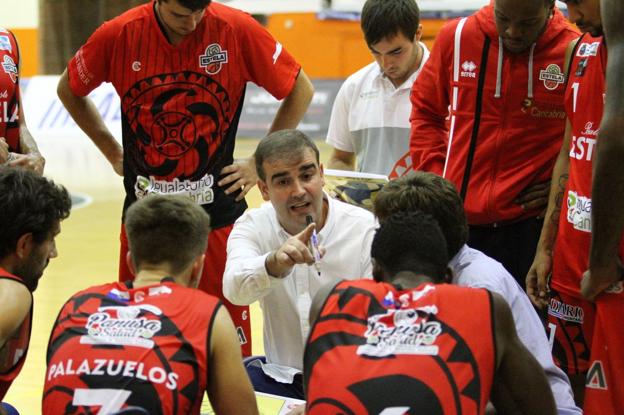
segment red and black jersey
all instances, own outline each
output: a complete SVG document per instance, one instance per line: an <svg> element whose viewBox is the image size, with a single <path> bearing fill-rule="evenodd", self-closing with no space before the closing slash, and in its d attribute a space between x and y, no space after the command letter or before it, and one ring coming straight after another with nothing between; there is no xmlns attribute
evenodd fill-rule
<svg viewBox="0 0 624 415"><path fill-rule="evenodd" d="M17 42L12 32L6 29L0 28L0 62L2 69L0 72L0 137L4 137L9 146L10 151L15 152L20 152L19 139L19 119L20 115L19 100L19 51Z"/></svg>
<svg viewBox="0 0 624 415"><path fill-rule="evenodd" d="M552 284L555 289L573 295L580 296L580 282L583 274L588 268L589 251L591 239L591 214L592 168L604 106L605 88L605 75L607 60L607 48L603 37L593 37L586 33L578 42L571 60L565 99L566 112L571 125L571 135L569 154L569 178L566 186L564 202L561 208L557 239L554 250ZM624 245L620 246L620 256L624 257ZM563 318L571 317L562 315Z"/></svg>
<svg viewBox="0 0 624 415"><path fill-rule="evenodd" d="M489 398L495 367L495 348L490 294L486 290L444 285L423 284L414 289L403 290L386 283L379 283L369 280L339 282L329 295L310 334L304 356L304 382L308 414L344 413L349 414L379 414L390 408L401 408L401 414L483 414Z"/></svg>
<svg viewBox="0 0 624 415"><path fill-rule="evenodd" d="M31 334L32 320L32 300L30 310L17 330L0 349L0 402L4 398L11 384L20 372L24 363L27 353ZM22 279L9 273L0 267L0 279L9 279L25 285Z"/></svg>
<svg viewBox="0 0 624 415"><path fill-rule="evenodd" d="M112 82L121 100L123 145L124 149L124 183L127 196L125 207L137 199L152 193L183 194L192 198L210 213L214 229L230 224L244 212L247 204L235 201L236 194L226 195L217 183L221 169L233 162L234 143L247 82L251 81L264 88L279 100L285 98L294 86L300 66L266 30L248 14L214 2L210 4L196 30L176 46L169 43L159 24L154 8L154 1L135 8L103 24L80 49L68 65L69 83L74 94L85 96L103 82Z"/></svg>
<svg viewBox="0 0 624 415"><path fill-rule="evenodd" d="M63 306L52 331L47 350L47 365L43 401L43 414L111 413L127 407L141 407L151 414L199 414L202 398L207 385L210 336L213 321L220 304L217 299L198 290L180 286L166 279L160 284L130 289L123 283L114 283L93 287L76 294Z"/></svg>

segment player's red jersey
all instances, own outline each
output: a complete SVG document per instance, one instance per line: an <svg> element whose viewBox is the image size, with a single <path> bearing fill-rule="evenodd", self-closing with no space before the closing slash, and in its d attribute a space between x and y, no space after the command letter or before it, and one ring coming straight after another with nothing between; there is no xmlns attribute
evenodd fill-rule
<svg viewBox="0 0 624 415"><path fill-rule="evenodd" d="M19 52L17 43L13 34L6 29L0 28L0 63L2 66L0 73L0 137L4 137L8 144L11 152L19 152L19 89Z"/></svg>
<svg viewBox="0 0 624 415"><path fill-rule="evenodd" d="M307 398L307 414L363 413L379 414L390 408L401 408L401 414L483 414L489 398L495 367L495 349L490 295L486 290L444 285L423 284L414 289L402 290L388 284L365 280L339 282L328 297L310 334L304 356L304 382Z"/></svg>
<svg viewBox="0 0 624 415"><path fill-rule="evenodd" d="M565 106L567 115L572 127L569 154L569 177L562 205L554 254L551 285L555 290L580 297L580 283L583 272L588 269L588 259L591 236L591 195L592 161L595 154L599 128L603 112L605 88L605 74L607 55L607 49L602 37L593 37L587 34L579 41L571 60L565 97Z"/></svg>
<svg viewBox="0 0 624 415"><path fill-rule="evenodd" d="M220 304L217 299L197 290L179 286L167 278L161 284L129 289L125 284L115 283L93 287L76 294L64 305L56 321L48 344L47 363L43 401L43 414L82 413L110 413L131 406L144 408L149 414L199 414L202 398L207 385L210 334L215 314Z"/></svg>
<svg viewBox="0 0 624 415"><path fill-rule="evenodd" d="M168 43L154 11L155 1L135 8L103 24L80 49L68 65L69 83L74 94L86 95L103 82L112 82L121 99L124 158L124 184L127 196L125 206L150 193L185 194L203 206L211 216L213 229L232 223L245 211L246 203L234 201L237 194L226 195L217 183L221 169L233 162L234 143L246 85L249 80L264 88L279 100L286 97L293 88L300 66L266 30L248 14L214 2L210 4L195 31L176 46Z"/></svg>
<svg viewBox="0 0 624 415"><path fill-rule="evenodd" d="M30 311L14 334L0 349L0 402L3 399L11 384L21 370L27 354L31 334L32 318L32 304ZM0 267L0 279L10 279L25 285L21 278L11 274Z"/></svg>

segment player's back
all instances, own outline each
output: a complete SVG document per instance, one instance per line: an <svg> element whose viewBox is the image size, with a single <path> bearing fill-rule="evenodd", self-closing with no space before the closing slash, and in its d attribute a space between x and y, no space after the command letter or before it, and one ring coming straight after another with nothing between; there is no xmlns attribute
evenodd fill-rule
<svg viewBox="0 0 624 415"><path fill-rule="evenodd" d="M400 290L392 285L370 281L340 282L327 299L310 334L304 358L305 383L309 414L343 413L381 413L392 408L411 414L482 414L488 400L494 372L495 355L490 296L486 290L440 285L424 284L414 289Z"/></svg>
<svg viewBox="0 0 624 415"><path fill-rule="evenodd" d="M43 414L80 413L111 413L130 406L143 408L150 414L198 414L203 394L206 389L209 354L209 335L219 303L217 299L197 290L183 287L167 279L160 284L131 289L118 282L90 288L74 295L63 307L54 326L48 346L47 363L43 402Z"/></svg>

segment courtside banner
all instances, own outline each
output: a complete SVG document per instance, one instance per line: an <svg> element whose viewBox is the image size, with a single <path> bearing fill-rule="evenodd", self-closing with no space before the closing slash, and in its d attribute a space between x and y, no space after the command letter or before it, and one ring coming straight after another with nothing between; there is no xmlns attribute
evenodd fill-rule
<svg viewBox="0 0 624 415"><path fill-rule="evenodd" d="M28 126L32 133L53 134L57 133L70 134L81 132L58 98L56 92L59 76L35 76L24 83L23 102ZM281 103L264 90L250 83L247 87L243 109L236 136L243 138L261 138L265 136ZM315 93L309 108L298 128L313 138L324 138L327 132L333 102L343 80L314 80ZM89 95L103 118L106 125L117 139L121 141L121 121L120 100L111 84L106 83L101 85Z"/></svg>

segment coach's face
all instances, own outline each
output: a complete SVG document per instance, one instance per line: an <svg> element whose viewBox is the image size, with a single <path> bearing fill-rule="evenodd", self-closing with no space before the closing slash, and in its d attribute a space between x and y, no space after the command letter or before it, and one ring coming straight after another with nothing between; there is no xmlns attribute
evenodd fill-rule
<svg viewBox="0 0 624 415"><path fill-rule="evenodd" d="M548 21L552 14L554 3L548 0L496 0L494 8L495 20L499 36L503 39L503 44L506 49L513 53L519 53L524 51L535 43L544 30Z"/></svg>
<svg viewBox="0 0 624 415"><path fill-rule="evenodd" d="M311 215L318 229L322 228L325 218L323 206L323 191L324 181L322 165L318 164L315 154L312 149L306 148L302 151L289 157L277 159L268 159L263 162L263 168L265 175L266 181L258 180L258 185L264 200L271 202L276 212L278 220L282 226L289 234L294 235L302 231L306 226L306 216Z"/></svg>

